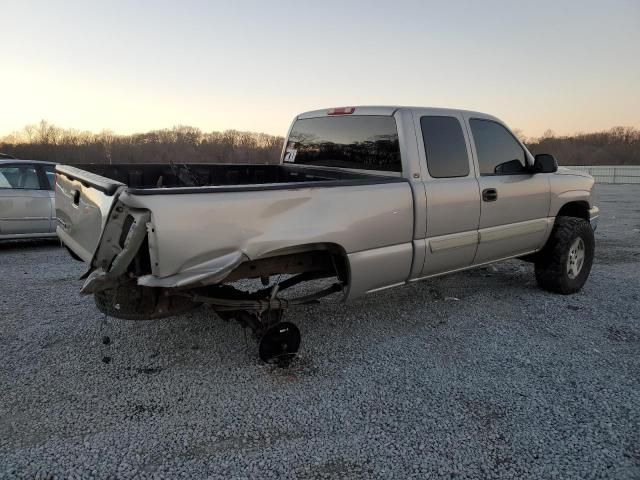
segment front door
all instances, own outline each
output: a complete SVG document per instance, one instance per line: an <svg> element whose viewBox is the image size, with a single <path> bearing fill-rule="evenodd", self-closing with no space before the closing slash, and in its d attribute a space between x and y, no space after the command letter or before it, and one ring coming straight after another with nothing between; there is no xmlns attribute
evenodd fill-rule
<svg viewBox="0 0 640 480"><path fill-rule="evenodd" d="M435 110L426 110L415 118L417 132L422 132L422 141L418 141L420 154L427 166L428 176L424 180L427 199L426 253L421 275L423 277L437 274L470 266L475 255L478 241L478 225L480 213L480 202L478 184L470 154L469 144L463 130L464 126L462 115L455 113L439 113Z"/></svg>
<svg viewBox="0 0 640 480"><path fill-rule="evenodd" d="M474 265L530 252L541 247L550 226L548 216L550 197L550 186L547 174L532 174L527 169L527 154L522 146L505 126L493 120L469 117L468 122L473 142L479 173L478 179L481 193L481 211L479 229L479 243Z"/></svg>
<svg viewBox="0 0 640 480"><path fill-rule="evenodd" d="M31 234L50 233L51 208L51 199L48 191L41 189L37 168L28 164L0 165L0 236L9 235Z"/></svg>

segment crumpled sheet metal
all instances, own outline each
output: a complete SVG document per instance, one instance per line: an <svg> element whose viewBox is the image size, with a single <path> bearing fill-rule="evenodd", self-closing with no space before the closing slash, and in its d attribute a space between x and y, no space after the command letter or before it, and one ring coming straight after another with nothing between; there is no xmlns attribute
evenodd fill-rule
<svg viewBox="0 0 640 480"><path fill-rule="evenodd" d="M150 218L150 212L144 211L127 209L126 212L111 215L111 221L106 226L97 250L91 263L91 269L82 277L86 279L81 291L84 294L90 294L114 287L121 283L129 265L139 250L146 235L146 225ZM122 247L112 239L118 238L128 215L134 218ZM104 235L111 237L111 241L103 243Z"/></svg>
<svg viewBox="0 0 640 480"><path fill-rule="evenodd" d="M138 279L138 285L171 288L184 288L219 283L243 262L288 253L303 246L336 245L348 254L411 242L413 235L413 205L411 189L407 182L363 185L340 188L312 188L235 192L143 195L135 195L124 191L119 200L131 208L150 210L151 218L148 234L152 273ZM366 283L378 284L378 280L369 278Z"/></svg>
<svg viewBox="0 0 640 480"><path fill-rule="evenodd" d="M162 278L151 275L146 275L138 278L138 285L152 287L178 288L188 286L203 286L217 283L221 281L243 262L249 260L247 256L241 252L235 251L188 268L177 274Z"/></svg>

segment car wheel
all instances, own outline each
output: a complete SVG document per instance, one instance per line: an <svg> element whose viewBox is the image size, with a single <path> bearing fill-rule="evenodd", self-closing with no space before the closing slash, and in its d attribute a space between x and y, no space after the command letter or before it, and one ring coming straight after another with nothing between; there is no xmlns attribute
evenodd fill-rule
<svg viewBox="0 0 640 480"><path fill-rule="evenodd" d="M535 267L535 274L538 285L545 290L566 295L578 292L584 285L589 275L593 262L595 246L594 233L589 223L583 219L572 217L558 217L556 221L554 227L545 247L536 258Z"/></svg>

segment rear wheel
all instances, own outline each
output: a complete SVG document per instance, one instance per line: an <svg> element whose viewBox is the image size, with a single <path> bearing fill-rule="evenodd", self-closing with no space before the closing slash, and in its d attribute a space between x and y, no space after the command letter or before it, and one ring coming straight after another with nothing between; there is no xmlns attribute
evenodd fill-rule
<svg viewBox="0 0 640 480"><path fill-rule="evenodd" d="M267 363L276 363L282 366L287 366L296 355L300 346L301 338L299 329L293 324L289 322L279 322L268 328L262 337L259 342L259 355L262 360Z"/></svg>
<svg viewBox="0 0 640 480"><path fill-rule="evenodd" d="M578 292L583 286L589 275L593 263L595 243L593 230L588 222L580 218L572 217L559 217L556 221L552 233L543 250L537 254L535 264L535 273L537 282L540 287L549 291L562 294L570 294Z"/></svg>

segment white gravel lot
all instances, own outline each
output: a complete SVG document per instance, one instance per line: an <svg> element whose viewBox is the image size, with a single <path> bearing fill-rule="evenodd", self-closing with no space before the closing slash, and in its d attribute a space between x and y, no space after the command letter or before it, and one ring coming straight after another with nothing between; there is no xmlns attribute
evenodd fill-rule
<svg viewBox="0 0 640 480"><path fill-rule="evenodd" d="M235 323L226 323L204 308L173 319L139 322L103 318L90 298L79 295L83 267L55 244L8 244L0 247L0 478L314 478L640 478L640 186L599 186L602 219L597 233L597 257L589 280L581 293L571 296L552 295L536 288L531 265L516 261L383 292L346 305L326 299L321 304L292 311L286 317L300 326L304 340L299 357L289 370L265 366L256 359L256 346ZM108 335L113 343L103 346L101 336Z"/></svg>

